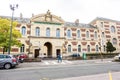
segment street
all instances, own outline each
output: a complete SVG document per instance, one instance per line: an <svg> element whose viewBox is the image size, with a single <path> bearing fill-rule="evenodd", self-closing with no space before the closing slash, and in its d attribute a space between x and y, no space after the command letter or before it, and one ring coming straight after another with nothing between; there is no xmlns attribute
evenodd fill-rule
<svg viewBox="0 0 120 80"><path fill-rule="evenodd" d="M86 62L88 63L83 64L85 63L79 64L72 64L66 65L68 64L64 65L48 65L40 66L34 67L36 66L23 68L18 67L14 69L6 70L0 70L0 80L39 80L43 78L54 79L64 78L77 77L82 76L93 75L97 74L108 73L110 71L115 72L119 72L120 70L120 63L118 62L110 62L100 63Z"/></svg>

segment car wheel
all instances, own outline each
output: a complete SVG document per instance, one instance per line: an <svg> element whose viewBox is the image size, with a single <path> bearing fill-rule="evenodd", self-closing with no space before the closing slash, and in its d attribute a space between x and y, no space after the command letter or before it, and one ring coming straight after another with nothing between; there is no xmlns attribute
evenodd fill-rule
<svg viewBox="0 0 120 80"><path fill-rule="evenodd" d="M10 69L11 68L11 64L10 63L6 63L4 66L5 69Z"/></svg>

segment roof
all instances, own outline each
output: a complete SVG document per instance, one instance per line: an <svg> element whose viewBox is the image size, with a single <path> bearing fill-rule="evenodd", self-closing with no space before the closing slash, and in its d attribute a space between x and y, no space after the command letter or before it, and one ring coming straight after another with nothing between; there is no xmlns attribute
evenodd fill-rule
<svg viewBox="0 0 120 80"><path fill-rule="evenodd" d="M116 22L120 22L120 21L111 19L100 17L96 17L93 21L89 22L91 23L97 20L107 21Z"/></svg>
<svg viewBox="0 0 120 80"><path fill-rule="evenodd" d="M30 19L28 18L23 18L17 17L13 17L13 20L16 21L18 21L20 23L30 23ZM2 18L4 18L11 19L12 17L8 16L0 16Z"/></svg>
<svg viewBox="0 0 120 80"><path fill-rule="evenodd" d="M67 26L70 27L74 27L87 28L96 28L96 27L90 24L77 23L69 22L65 22L64 26L67 27Z"/></svg>

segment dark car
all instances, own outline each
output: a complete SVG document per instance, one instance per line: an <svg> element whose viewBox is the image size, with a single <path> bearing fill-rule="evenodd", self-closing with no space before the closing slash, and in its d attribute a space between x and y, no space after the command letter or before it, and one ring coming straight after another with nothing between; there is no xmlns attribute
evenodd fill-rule
<svg viewBox="0 0 120 80"><path fill-rule="evenodd" d="M0 68L11 69L9 68L16 67L17 64L18 66L18 61L17 60L13 55L1 54L0 55Z"/></svg>
<svg viewBox="0 0 120 80"><path fill-rule="evenodd" d="M80 54L76 53L72 53L74 54L70 55L70 57L80 57Z"/></svg>

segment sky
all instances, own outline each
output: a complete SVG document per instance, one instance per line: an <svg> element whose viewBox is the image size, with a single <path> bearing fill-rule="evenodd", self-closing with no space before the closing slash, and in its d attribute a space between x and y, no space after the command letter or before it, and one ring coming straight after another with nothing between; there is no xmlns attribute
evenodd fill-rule
<svg viewBox="0 0 120 80"><path fill-rule="evenodd" d="M48 11L46 10L50 10L51 14L53 14L62 18L64 21L69 22L75 22L76 19L79 19L79 22L82 23L88 23L95 19L97 17L102 17L111 19L120 21L120 0L1 0L0 5L0 16L11 16L12 12L10 8L10 4L17 4L20 6L16 9L15 9L14 13L14 17L19 17L21 12L23 16L23 17L27 18L31 18L33 13L35 15L36 15L40 14L45 13Z"/></svg>

